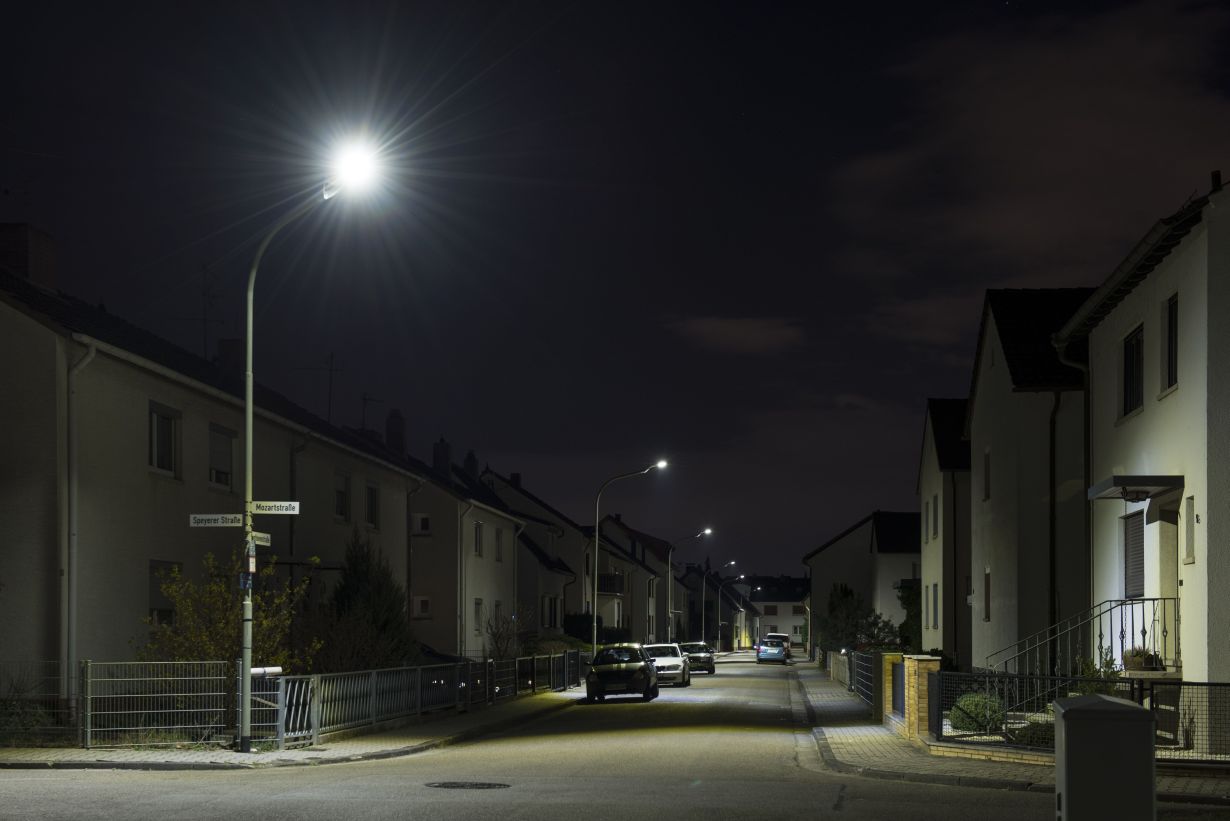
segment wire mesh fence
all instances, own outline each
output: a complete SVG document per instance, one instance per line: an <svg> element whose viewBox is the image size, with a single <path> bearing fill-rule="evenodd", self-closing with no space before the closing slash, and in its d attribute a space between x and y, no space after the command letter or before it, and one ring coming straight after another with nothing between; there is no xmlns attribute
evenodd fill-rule
<svg viewBox="0 0 1230 821"><path fill-rule="evenodd" d="M233 703L232 680L229 663L223 662L139 662L105 663L84 661L81 670L81 740L84 747L103 746L115 747L196 744L223 744L230 742L228 703Z"/></svg>
<svg viewBox="0 0 1230 821"><path fill-rule="evenodd" d="M75 744L78 740L78 726L75 706L68 695L58 662L50 661L21 662L1 661L0 666L0 744L8 746L59 746Z"/></svg>

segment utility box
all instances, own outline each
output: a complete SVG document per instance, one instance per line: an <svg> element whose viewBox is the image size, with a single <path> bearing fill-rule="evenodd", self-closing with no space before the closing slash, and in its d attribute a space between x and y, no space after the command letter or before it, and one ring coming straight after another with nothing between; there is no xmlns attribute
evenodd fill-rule
<svg viewBox="0 0 1230 821"><path fill-rule="evenodd" d="M1105 695L1088 695L1055 700L1055 713L1056 821L1099 821L1110 817L1118 821L1152 821L1156 818L1155 799L1154 718L1151 711L1130 701Z"/></svg>

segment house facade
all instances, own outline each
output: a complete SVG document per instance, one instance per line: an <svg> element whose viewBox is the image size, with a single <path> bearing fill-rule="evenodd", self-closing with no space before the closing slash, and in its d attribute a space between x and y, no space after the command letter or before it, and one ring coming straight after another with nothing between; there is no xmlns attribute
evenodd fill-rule
<svg viewBox="0 0 1230 821"><path fill-rule="evenodd" d="M970 667L970 606L967 597L972 584L970 569L970 473L969 444L963 437L967 406L966 399L932 399L927 400L917 485L921 515L920 542L921 570L921 652L938 649L962 670Z"/></svg>
<svg viewBox="0 0 1230 821"><path fill-rule="evenodd" d="M970 453L970 583L971 667L992 666L1015 654L1018 642L1089 606L1088 561L1085 540L1083 375L1079 368L1060 360L1049 339L1093 291L1086 288L987 291L967 409L966 435Z"/></svg>
<svg viewBox="0 0 1230 821"><path fill-rule="evenodd" d="M1230 431L1225 410L1230 395L1230 326L1218 320L1230 307L1230 285L1225 274L1230 260L1230 202L1215 174L1211 191L1155 225L1055 337L1059 351L1088 346L1090 457L1087 497L1090 501L1092 554L1089 559L1093 603L1139 616L1123 640L1114 632L1100 645L1118 659L1126 647L1142 645L1162 659L1169 674L1191 681L1230 681L1230 661L1221 650L1224 635L1230 634L1230 553L1218 547L1230 541L1230 525L1220 511L1230 485Z"/></svg>
<svg viewBox="0 0 1230 821"><path fill-rule="evenodd" d="M749 576L739 586L759 611L761 635L768 633L783 633L790 636L793 647L803 647L809 640L809 607L810 581L803 577L775 576Z"/></svg>

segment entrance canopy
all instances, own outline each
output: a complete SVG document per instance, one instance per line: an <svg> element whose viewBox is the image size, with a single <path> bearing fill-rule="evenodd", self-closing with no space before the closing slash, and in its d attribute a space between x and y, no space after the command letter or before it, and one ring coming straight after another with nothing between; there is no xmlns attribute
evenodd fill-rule
<svg viewBox="0 0 1230 821"><path fill-rule="evenodd" d="M1133 502L1142 502L1152 498L1184 487L1184 477L1180 475L1113 475L1088 488L1087 500L1112 499Z"/></svg>

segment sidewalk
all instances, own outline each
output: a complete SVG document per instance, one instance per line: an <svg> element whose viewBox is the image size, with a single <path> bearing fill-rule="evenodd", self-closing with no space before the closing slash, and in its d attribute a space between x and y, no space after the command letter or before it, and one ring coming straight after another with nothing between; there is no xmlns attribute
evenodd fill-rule
<svg viewBox="0 0 1230 821"><path fill-rule="evenodd" d="M809 723L823 760L830 769L874 778L1002 789L1053 792L1055 784L1054 766L1013 762L991 761L930 754L924 745L905 739L889 728L869 722L865 704L813 664L804 662L795 667L800 686L806 698ZM1159 767L1156 779L1156 794L1159 801L1204 803L1230 806L1230 772L1210 770L1207 775L1173 774Z"/></svg>

